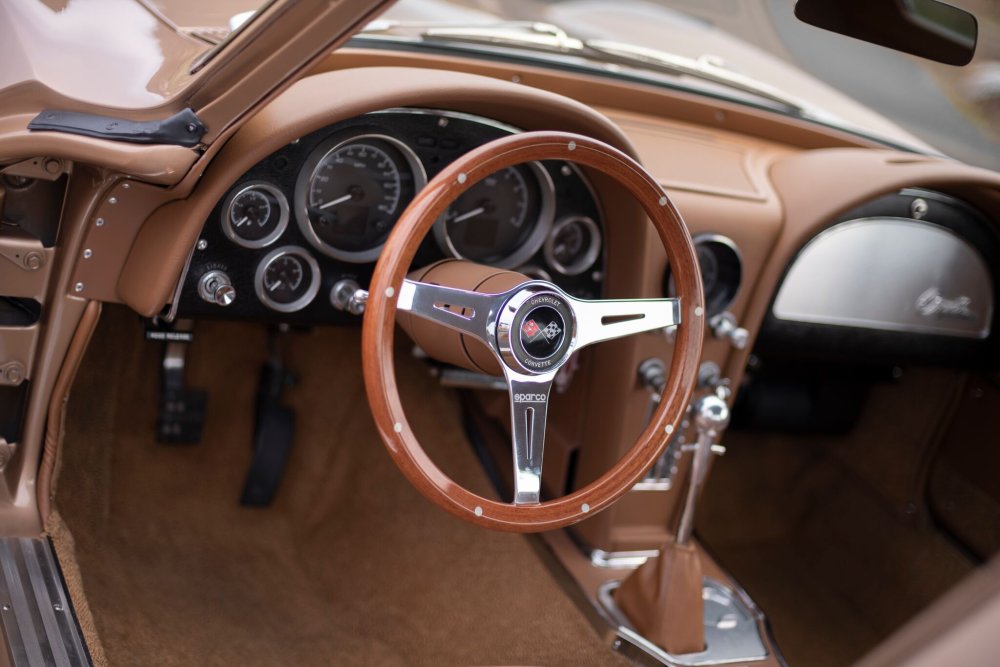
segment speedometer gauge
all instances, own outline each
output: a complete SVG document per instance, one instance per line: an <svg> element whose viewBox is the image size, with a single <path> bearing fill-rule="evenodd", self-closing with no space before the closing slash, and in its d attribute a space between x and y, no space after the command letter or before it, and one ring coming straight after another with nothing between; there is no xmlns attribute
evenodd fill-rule
<svg viewBox="0 0 1000 667"><path fill-rule="evenodd" d="M553 184L549 175L538 163L529 163L506 168L488 176L473 185L456 200L435 226L435 235L441 249L455 257L488 264L503 268L510 268L522 264L539 250L551 226L554 210Z"/></svg>
<svg viewBox="0 0 1000 667"><path fill-rule="evenodd" d="M307 160L300 175L296 190L296 208L299 225L303 233L318 250L334 258L354 262L374 261L400 214L426 179L420 162L408 147L394 138L382 135L358 135L345 140L336 138L322 143Z"/></svg>

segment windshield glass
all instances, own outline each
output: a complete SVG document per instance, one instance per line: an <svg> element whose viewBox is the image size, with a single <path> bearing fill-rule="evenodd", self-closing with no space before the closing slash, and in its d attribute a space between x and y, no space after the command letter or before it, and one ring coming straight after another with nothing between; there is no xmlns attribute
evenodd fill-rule
<svg viewBox="0 0 1000 667"><path fill-rule="evenodd" d="M793 14L794 0L764 0L756 3L728 0L586 0L497 2L493 0L400 0L379 22L476 28L516 21L551 23L578 41L614 42L705 62L760 83L803 105L826 120L833 119L891 141L940 152L972 164L1000 170L1000 4L989 0L955 0L951 3L974 13L979 21L980 37L976 56L971 65L960 68L940 64L827 32L798 21ZM443 41L440 33L432 41Z"/></svg>

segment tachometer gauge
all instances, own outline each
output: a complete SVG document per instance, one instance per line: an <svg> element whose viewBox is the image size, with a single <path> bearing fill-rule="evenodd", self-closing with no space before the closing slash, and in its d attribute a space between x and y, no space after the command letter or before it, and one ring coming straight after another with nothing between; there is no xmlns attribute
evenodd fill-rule
<svg viewBox="0 0 1000 667"><path fill-rule="evenodd" d="M506 168L479 181L458 197L445 214L435 225L435 236L441 249L455 257L505 268L518 266L534 255L541 246L551 226L554 209L554 188L549 174L536 162Z"/></svg>
<svg viewBox="0 0 1000 667"><path fill-rule="evenodd" d="M284 194L274 186L265 182L256 181L242 184L232 191L223 205L221 224L225 234L232 242L247 248L259 248L264 247L275 241L286 229L289 216L289 207Z"/></svg>
<svg viewBox="0 0 1000 667"><path fill-rule="evenodd" d="M346 140L334 139L322 143L307 160L300 175L296 190L296 211L300 228L309 241L320 251L336 259L354 262L374 261L399 215L426 180L424 169L410 148L394 138L382 135L359 135Z"/></svg>
<svg viewBox="0 0 1000 667"><path fill-rule="evenodd" d="M305 249L295 246L285 246L269 252L259 263L255 276L255 290L258 297L265 305L274 310L286 313L301 310L313 300L318 292L320 284L320 270L317 262Z"/></svg>
<svg viewBox="0 0 1000 667"><path fill-rule="evenodd" d="M544 255L548 264L558 272L568 276L578 275L594 264L600 252L601 242L600 230L595 222L589 217L574 216L561 219L555 223L544 245Z"/></svg>

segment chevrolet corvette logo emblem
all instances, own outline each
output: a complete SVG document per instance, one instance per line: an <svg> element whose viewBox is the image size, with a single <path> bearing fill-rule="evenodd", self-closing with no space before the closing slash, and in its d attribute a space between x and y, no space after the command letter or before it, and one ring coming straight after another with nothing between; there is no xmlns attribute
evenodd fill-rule
<svg viewBox="0 0 1000 667"><path fill-rule="evenodd" d="M522 334L527 342L533 342L543 338L550 342L556 339L562 332L562 328L554 321L542 328L532 319L528 319L523 323L521 328Z"/></svg>

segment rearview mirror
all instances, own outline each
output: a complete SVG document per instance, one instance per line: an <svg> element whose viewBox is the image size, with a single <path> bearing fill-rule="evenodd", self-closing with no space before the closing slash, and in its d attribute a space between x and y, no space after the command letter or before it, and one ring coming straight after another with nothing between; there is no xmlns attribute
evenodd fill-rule
<svg viewBox="0 0 1000 667"><path fill-rule="evenodd" d="M820 28L910 54L957 66L968 64L974 55L977 40L978 24L973 14L936 0L797 0L794 13L801 21Z"/></svg>

